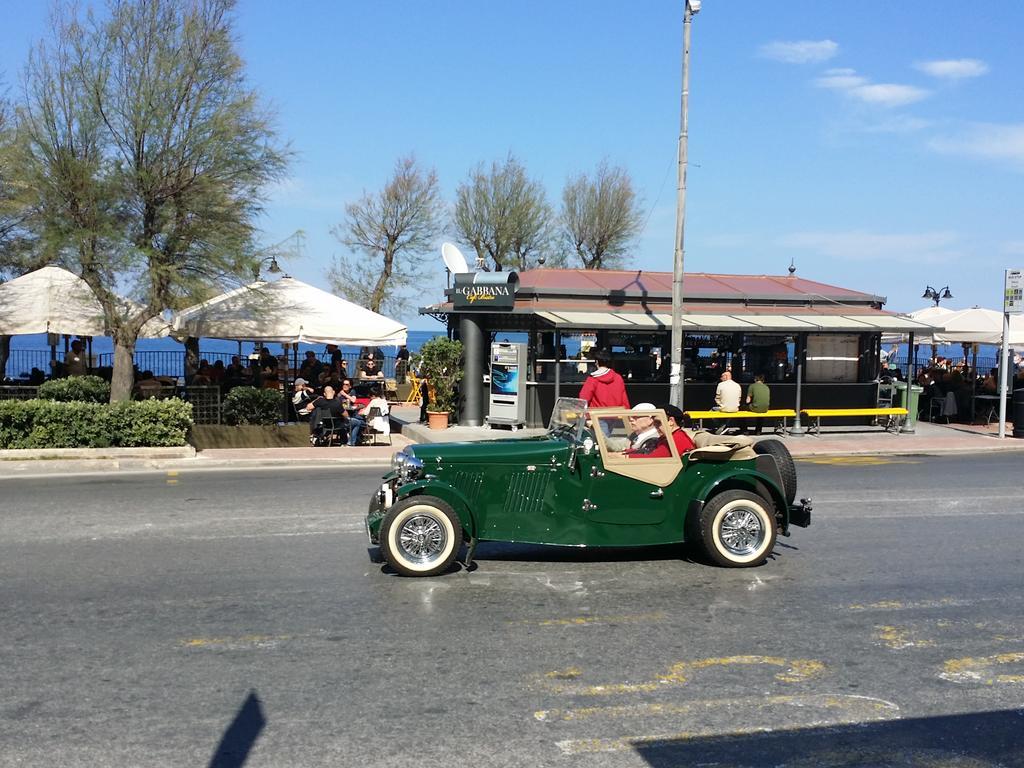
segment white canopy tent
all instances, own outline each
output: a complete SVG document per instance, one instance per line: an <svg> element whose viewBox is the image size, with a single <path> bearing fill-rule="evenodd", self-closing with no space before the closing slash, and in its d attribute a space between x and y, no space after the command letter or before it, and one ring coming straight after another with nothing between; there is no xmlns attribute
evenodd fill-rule
<svg viewBox="0 0 1024 768"><path fill-rule="evenodd" d="M957 311L948 308L932 305L903 315L917 321L940 328L944 327L944 319ZM908 341L908 334L904 332L883 334L882 343L896 343ZM925 332L915 334L915 344L925 344L932 343L932 336Z"/></svg>
<svg viewBox="0 0 1024 768"><path fill-rule="evenodd" d="M57 266L47 266L0 285L0 334L9 336L44 333L86 336L103 336L108 334L102 307L85 280L72 273ZM153 338L167 335L166 323L159 317L144 325L142 337ZM126 312L133 307L128 300L124 300Z"/></svg>
<svg viewBox="0 0 1024 768"><path fill-rule="evenodd" d="M280 343L333 343L360 346L402 345L406 343L407 328L398 322L291 277L287 276L273 282L260 281L226 293L178 313L173 321L173 334L178 337L210 338Z"/></svg>
<svg viewBox="0 0 1024 768"><path fill-rule="evenodd" d="M998 311L977 307L954 312L941 320L944 330L934 335L934 343L975 343L997 345L1002 344L1003 326L1003 314ZM1011 316L1009 339L1008 343L1012 346L1024 345L1024 317L1017 315Z"/></svg>

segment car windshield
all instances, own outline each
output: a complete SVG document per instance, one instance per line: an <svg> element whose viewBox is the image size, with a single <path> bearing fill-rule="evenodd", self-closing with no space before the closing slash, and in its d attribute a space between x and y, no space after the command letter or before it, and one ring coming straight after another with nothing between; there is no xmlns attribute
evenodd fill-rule
<svg viewBox="0 0 1024 768"><path fill-rule="evenodd" d="M555 403L551 415L548 428L548 434L572 441L580 441L584 427L587 405L585 400L574 398L558 398Z"/></svg>

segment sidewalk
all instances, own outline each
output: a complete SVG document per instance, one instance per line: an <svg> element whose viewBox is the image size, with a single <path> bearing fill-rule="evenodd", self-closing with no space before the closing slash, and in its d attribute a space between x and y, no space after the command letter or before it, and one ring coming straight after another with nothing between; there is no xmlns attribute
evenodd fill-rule
<svg viewBox="0 0 1024 768"><path fill-rule="evenodd" d="M454 426L440 432L418 423L418 408L397 406L391 412L401 432L392 435L392 445L321 448L306 447L290 448L212 449L197 452L190 447L169 449L53 449L30 451L0 451L0 477L55 475L117 471L171 471L217 469L374 466L383 469L389 465L392 454L409 444L525 438L543 434L546 430L539 428L512 430L496 428ZM878 427L822 427L822 436L780 437L795 458L850 456L927 455L984 452L1024 451L1024 439L1012 438L1012 425L1007 424L1005 440L998 440L998 424L981 425L937 424L919 421L913 433L892 434ZM780 436L765 433L760 439Z"/></svg>

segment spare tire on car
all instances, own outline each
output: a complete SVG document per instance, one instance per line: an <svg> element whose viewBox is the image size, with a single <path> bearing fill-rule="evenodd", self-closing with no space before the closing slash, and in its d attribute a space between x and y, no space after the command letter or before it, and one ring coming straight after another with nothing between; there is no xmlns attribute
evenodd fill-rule
<svg viewBox="0 0 1024 768"><path fill-rule="evenodd" d="M795 464L789 451L781 441L774 439L767 439L755 442L753 448L756 453L774 457L783 481L783 489L787 504L792 505L796 497L797 483L797 476Z"/></svg>

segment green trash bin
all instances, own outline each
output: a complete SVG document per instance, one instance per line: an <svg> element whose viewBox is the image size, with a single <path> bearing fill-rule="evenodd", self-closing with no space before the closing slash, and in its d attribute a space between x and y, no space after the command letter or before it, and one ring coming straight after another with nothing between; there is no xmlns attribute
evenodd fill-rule
<svg viewBox="0 0 1024 768"><path fill-rule="evenodd" d="M919 397L924 390L922 386L914 385L909 386L909 405L907 401L908 386L906 382L896 381L894 386L898 393L899 401L899 407L905 407L908 411L906 425L913 430L916 424L919 407Z"/></svg>

